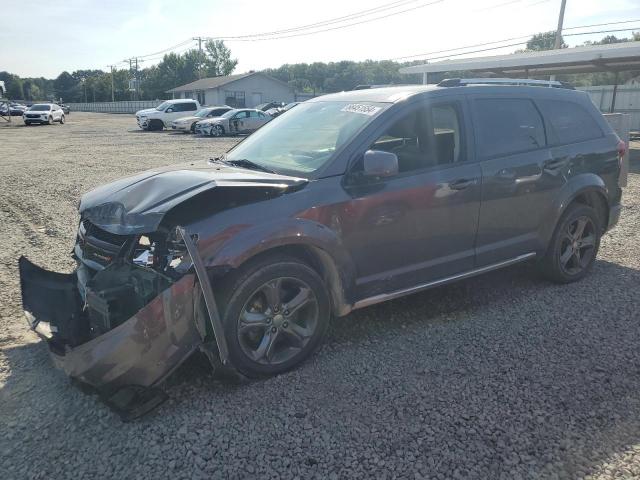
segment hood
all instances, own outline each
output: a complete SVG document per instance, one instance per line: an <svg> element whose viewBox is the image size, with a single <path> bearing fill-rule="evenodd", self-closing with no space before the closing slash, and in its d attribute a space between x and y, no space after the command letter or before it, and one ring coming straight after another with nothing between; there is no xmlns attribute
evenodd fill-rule
<svg viewBox="0 0 640 480"><path fill-rule="evenodd" d="M187 117L182 117L178 118L171 123L173 123L178 124L184 122L186 123L191 122L195 120L198 120L202 117L192 116L185 116Z"/></svg>
<svg viewBox="0 0 640 480"><path fill-rule="evenodd" d="M227 120L223 117L211 117L213 118L208 118L204 120L199 121L198 124L203 125L207 125L217 123L221 123Z"/></svg>
<svg viewBox="0 0 640 480"><path fill-rule="evenodd" d="M307 179L238 168L218 163L202 162L147 171L137 175L121 179L94 189L82 196L79 208L80 215L106 231L120 235L154 232L167 212L179 204L203 192L217 188L269 188L283 193L292 188L301 186L308 182Z"/></svg>
<svg viewBox="0 0 640 480"><path fill-rule="evenodd" d="M137 111L135 115L137 116L154 112L156 112L158 111L154 108L148 108L150 109L145 109Z"/></svg>

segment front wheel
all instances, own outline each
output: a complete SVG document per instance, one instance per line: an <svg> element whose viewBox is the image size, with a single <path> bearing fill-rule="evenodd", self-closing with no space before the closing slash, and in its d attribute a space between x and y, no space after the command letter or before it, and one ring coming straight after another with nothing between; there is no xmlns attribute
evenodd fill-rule
<svg viewBox="0 0 640 480"><path fill-rule="evenodd" d="M64 124L65 122L65 117L63 114L60 119L60 124Z"/></svg>
<svg viewBox="0 0 640 480"><path fill-rule="evenodd" d="M52 116L49 116L47 122L50 126L51 125L54 123L53 118Z"/></svg>
<svg viewBox="0 0 640 480"><path fill-rule="evenodd" d="M210 133L210 135L215 137L219 137L224 135L225 132L223 127L220 125L215 125L211 128Z"/></svg>
<svg viewBox="0 0 640 480"><path fill-rule="evenodd" d="M599 246L602 229L600 220L595 210L588 206L580 204L573 204L568 208L559 221L553 236L548 250L541 264L543 274L549 279L558 283L568 283L580 280L589 272L595 261Z"/></svg>
<svg viewBox="0 0 640 480"><path fill-rule="evenodd" d="M287 257L274 257L245 269L234 276L235 280L228 285L223 300L224 315L223 320L232 364L246 376L255 378L282 373L298 365L319 346L325 334L330 318L330 300L325 286L319 275L311 268L298 260Z"/></svg>

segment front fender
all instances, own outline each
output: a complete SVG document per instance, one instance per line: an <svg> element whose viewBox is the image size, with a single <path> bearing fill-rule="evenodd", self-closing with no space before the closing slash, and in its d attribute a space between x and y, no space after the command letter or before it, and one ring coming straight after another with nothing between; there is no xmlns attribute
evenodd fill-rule
<svg viewBox="0 0 640 480"><path fill-rule="evenodd" d="M340 286L348 303L352 303L351 295L354 290L356 274L355 265L351 256L345 248L336 232L323 224L311 220L295 218L290 218L279 221L249 226L237 230L232 233L228 230L220 234L218 240L202 242L199 246L199 251L204 263L207 268L221 267L236 268L255 256L276 248L295 245L310 248L313 253L319 250L322 255L319 261L323 263L332 262L331 268L339 276ZM337 285L329 285L333 289Z"/></svg>
<svg viewBox="0 0 640 480"><path fill-rule="evenodd" d="M548 221L543 223L540 238L542 239L545 246L549 243L554 232L557 224L569 205L578 197L582 194L590 191L594 191L598 193L606 203L606 212L609 208L608 191L604 182L601 177L592 173L584 173L571 178L568 181L561 189L556 198L552 206L548 216Z"/></svg>

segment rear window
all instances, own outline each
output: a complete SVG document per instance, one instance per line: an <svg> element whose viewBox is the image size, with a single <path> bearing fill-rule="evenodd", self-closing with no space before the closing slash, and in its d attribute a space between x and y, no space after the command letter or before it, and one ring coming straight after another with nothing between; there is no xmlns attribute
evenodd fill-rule
<svg viewBox="0 0 640 480"><path fill-rule="evenodd" d="M539 113L532 101L527 99L502 98L504 99L479 99L475 101L477 123L476 128L480 155L485 158L507 155L537 149L545 146L545 135L543 123Z"/></svg>
<svg viewBox="0 0 640 480"><path fill-rule="evenodd" d="M603 133L598 125L591 115L585 108L578 104L569 101L547 100L542 100L537 102L550 127L550 142L557 144L567 144L576 143L596 138L602 137Z"/></svg>

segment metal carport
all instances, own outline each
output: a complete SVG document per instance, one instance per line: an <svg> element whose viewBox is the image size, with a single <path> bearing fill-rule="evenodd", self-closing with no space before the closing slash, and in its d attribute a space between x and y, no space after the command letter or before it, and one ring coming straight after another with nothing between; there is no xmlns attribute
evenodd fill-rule
<svg viewBox="0 0 640 480"><path fill-rule="evenodd" d="M428 83L428 74L462 71L488 75L517 78L528 78L532 76L597 72L614 72L616 76L610 111L614 111L618 72L640 69L640 42L625 42L614 44L590 46L482 57L467 58L446 60L401 68L399 73L408 74L423 73L423 84Z"/></svg>

